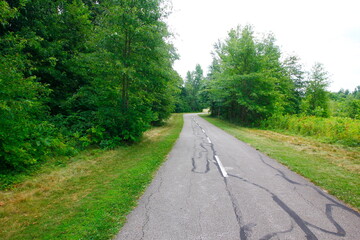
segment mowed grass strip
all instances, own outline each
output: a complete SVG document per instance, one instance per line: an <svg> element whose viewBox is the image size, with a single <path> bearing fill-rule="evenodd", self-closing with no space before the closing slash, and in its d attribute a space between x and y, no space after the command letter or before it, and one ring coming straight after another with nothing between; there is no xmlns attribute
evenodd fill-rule
<svg viewBox="0 0 360 240"><path fill-rule="evenodd" d="M206 120L234 136L240 140L249 144L260 151L277 160L299 174L305 177L331 194L347 203L359 212L360 206L360 153L359 148L344 148L340 146L322 143L315 140L303 137L291 135L291 136L270 131L242 127L219 119L207 116L203 116Z"/></svg>
<svg viewBox="0 0 360 240"><path fill-rule="evenodd" d="M0 239L110 239L116 234L126 221L126 216L136 205L137 200L151 181L156 171L165 159L178 137L183 125L183 119L181 114L174 114L164 126L151 129L145 133L142 141L138 144L109 151L94 150L85 152L77 156L69 165L50 171L44 170L42 174L35 176L7 191L0 191Z"/></svg>

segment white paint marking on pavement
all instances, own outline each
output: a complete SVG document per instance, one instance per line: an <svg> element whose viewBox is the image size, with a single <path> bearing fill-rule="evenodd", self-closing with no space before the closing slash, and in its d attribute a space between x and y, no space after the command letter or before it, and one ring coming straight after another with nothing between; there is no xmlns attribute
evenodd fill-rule
<svg viewBox="0 0 360 240"><path fill-rule="evenodd" d="M209 137L207 137L208 142L211 144L212 143Z"/></svg>
<svg viewBox="0 0 360 240"><path fill-rule="evenodd" d="M205 131L206 130L202 129L202 132L205 133Z"/></svg>
<svg viewBox="0 0 360 240"><path fill-rule="evenodd" d="M228 175L225 169L217 155L215 155L215 158L219 167L224 178L227 178L228 176Z"/></svg>

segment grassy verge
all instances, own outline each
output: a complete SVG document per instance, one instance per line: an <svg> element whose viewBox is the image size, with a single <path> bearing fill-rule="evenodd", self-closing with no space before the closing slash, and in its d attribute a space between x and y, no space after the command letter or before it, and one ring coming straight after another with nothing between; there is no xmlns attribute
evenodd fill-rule
<svg viewBox="0 0 360 240"><path fill-rule="evenodd" d="M330 143L336 143L341 144L345 146L356 147L360 147L360 120L348 118L338 117L334 117L324 118L312 116L306 116L287 115L283 116L275 116L269 119L265 123L266 129L273 129L277 131L286 131L291 133L300 135L305 136L311 136L315 138L320 141Z"/></svg>
<svg viewBox="0 0 360 240"><path fill-rule="evenodd" d="M270 156L311 181L321 187L359 211L360 207L360 152L359 148L343 148L339 146L329 144L321 143L313 139L297 136L291 136L266 130L252 129L240 127L222 120L210 117L204 116L205 119L241 140L248 143L262 152Z"/></svg>
<svg viewBox="0 0 360 240"><path fill-rule="evenodd" d="M126 216L136 205L136 201L141 195L146 187L151 181L155 172L164 160L178 137L183 124L182 115L177 114L172 116L165 126L153 129L145 133L143 140L139 144L128 147L123 147L110 151L103 151L95 150L84 152L72 159L72 162L64 166L48 169L43 169L41 173L19 184L9 191L0 191L0 239L109 239L114 236L125 222Z"/></svg>

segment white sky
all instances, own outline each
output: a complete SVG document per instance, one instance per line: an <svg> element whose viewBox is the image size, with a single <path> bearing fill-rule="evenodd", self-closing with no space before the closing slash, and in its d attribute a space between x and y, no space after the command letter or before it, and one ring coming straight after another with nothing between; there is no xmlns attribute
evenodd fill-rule
<svg viewBox="0 0 360 240"><path fill-rule="evenodd" d="M229 0L172 0L173 12L167 20L171 32L176 35L172 41L177 49L181 59L175 62L175 68L184 78L188 70L193 71L197 63L201 65L206 73L211 62L211 53L214 44L219 39L225 39L229 30L239 25L243 26L247 24L252 24L256 33L266 33L273 32L281 49L284 54L294 54L300 57L307 71L316 62L324 63L325 68L330 74L331 85L329 90L336 91L342 88L352 90L360 84L360 0Z"/></svg>

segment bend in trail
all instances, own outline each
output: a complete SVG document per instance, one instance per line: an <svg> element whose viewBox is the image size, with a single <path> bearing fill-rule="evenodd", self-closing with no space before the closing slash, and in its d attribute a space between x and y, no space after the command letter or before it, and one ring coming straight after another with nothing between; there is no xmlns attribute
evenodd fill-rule
<svg viewBox="0 0 360 240"><path fill-rule="evenodd" d="M160 169L150 186L140 200L139 205L128 217L128 221L116 238L117 240L148 239L165 240L174 239L227 239L231 240L236 239L246 240L251 239L267 240L272 239L360 239L360 214L300 176L294 173L282 165L228 134L194 114L185 114L184 119L184 127L178 140L167 160Z"/></svg>

